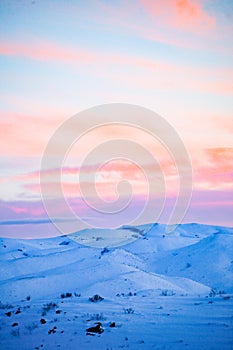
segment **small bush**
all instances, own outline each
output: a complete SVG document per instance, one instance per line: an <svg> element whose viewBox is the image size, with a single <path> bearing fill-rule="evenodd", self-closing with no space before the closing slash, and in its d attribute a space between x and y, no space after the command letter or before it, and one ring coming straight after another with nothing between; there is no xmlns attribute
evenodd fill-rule
<svg viewBox="0 0 233 350"><path fill-rule="evenodd" d="M94 295L94 296L89 298L89 301L94 302L102 302L100 301L104 300L104 298L100 296L98 294Z"/></svg>
<svg viewBox="0 0 233 350"><path fill-rule="evenodd" d="M102 255L109 252L109 248L108 250L106 247L101 251L101 255Z"/></svg>
<svg viewBox="0 0 233 350"><path fill-rule="evenodd" d="M215 297L217 294L217 290L214 288L212 288L209 294L210 297Z"/></svg>
<svg viewBox="0 0 233 350"><path fill-rule="evenodd" d="M172 296L176 294L171 290L163 290L160 295L163 296Z"/></svg>
<svg viewBox="0 0 233 350"><path fill-rule="evenodd" d="M56 304L52 302L45 304L42 309L43 313L42 311L42 316L45 316L48 311L52 310L57 307L57 304Z"/></svg>
<svg viewBox="0 0 233 350"><path fill-rule="evenodd" d="M134 314L134 309L130 307L131 308L124 308L124 313L127 314Z"/></svg>
<svg viewBox="0 0 233 350"><path fill-rule="evenodd" d="M57 333L56 332L57 328L55 325L53 328L48 331L49 336L51 334Z"/></svg>
<svg viewBox="0 0 233 350"><path fill-rule="evenodd" d="M225 294L226 294L224 290L219 290L219 292L216 288L212 288L209 294L210 297L215 297L216 295L223 296Z"/></svg>
<svg viewBox="0 0 233 350"><path fill-rule="evenodd" d="M67 293L63 293L59 296L63 299L66 298L68 298L72 297L72 293L68 292Z"/></svg>
<svg viewBox="0 0 233 350"><path fill-rule="evenodd" d="M87 320L94 321L102 321L106 320L106 316L105 318L102 312L101 313L93 314L88 314L85 316L89 319Z"/></svg>
<svg viewBox="0 0 233 350"><path fill-rule="evenodd" d="M18 308L15 313L16 315L21 313L21 309L19 308Z"/></svg>

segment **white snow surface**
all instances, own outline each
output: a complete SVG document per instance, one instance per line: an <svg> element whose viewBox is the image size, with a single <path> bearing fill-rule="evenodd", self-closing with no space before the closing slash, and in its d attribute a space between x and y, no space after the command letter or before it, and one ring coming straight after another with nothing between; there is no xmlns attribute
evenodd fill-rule
<svg viewBox="0 0 233 350"><path fill-rule="evenodd" d="M86 230L71 235L53 238L28 240L1 238L0 243L1 264L0 269L0 312L1 322L0 333L1 349L84 349L165 349L232 349L233 339L233 229L221 227L196 224L180 224L172 234L166 234L164 225L156 224L133 227L123 227L117 230L111 230L111 234L126 236L126 245L113 248L110 244L110 239L107 230L96 229ZM95 326L95 322L101 322L104 332L100 334L86 334L86 329ZM97 293L105 299L94 303L88 299ZM115 322L115 327L110 327L111 322ZM72 293L66 297L61 296L66 293ZM45 319L45 324L41 324L41 319Z"/></svg>

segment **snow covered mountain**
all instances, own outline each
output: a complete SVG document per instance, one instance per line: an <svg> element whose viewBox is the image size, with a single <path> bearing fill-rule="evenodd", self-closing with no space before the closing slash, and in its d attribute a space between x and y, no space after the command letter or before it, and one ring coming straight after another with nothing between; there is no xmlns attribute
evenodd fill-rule
<svg viewBox="0 0 233 350"><path fill-rule="evenodd" d="M189 346L189 349L229 349L233 340L232 331L232 316L230 310L232 306L233 280L233 229L229 228L192 224L179 225L173 233L165 234L165 225L155 224L136 227L125 226L117 230L104 230L96 229L86 230L67 236L45 239L23 240L1 238L1 263L0 272L1 298L0 311L2 322L0 337L4 349L18 349L48 348L77 349L115 349L125 347L132 349L181 349ZM126 245L119 247L109 246L110 238L114 235L126 236ZM95 328L95 321L101 322L101 332L87 334L88 324ZM88 299L96 295L101 296L100 300ZM195 338L195 332L199 332L200 338ZM111 321L115 326L110 327ZM214 333L216 337L210 335Z"/></svg>

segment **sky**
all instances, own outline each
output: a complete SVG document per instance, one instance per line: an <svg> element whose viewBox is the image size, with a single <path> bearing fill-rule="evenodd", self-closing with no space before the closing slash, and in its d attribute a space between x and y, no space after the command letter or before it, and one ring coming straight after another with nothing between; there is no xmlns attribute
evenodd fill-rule
<svg viewBox="0 0 233 350"><path fill-rule="evenodd" d="M233 153L233 95L233 5L231 0L143 0L113 1L95 0L81 1L21 0L17 1L1 0L0 5L0 67L1 71L0 94L0 165L1 169L0 186L0 236L33 238L61 234L51 223L42 202L40 178L41 164L46 146L56 130L74 115L93 106L114 103L135 104L152 110L166 120L179 135L187 150L192 164L193 174L193 190L191 202L182 222L196 222L218 225L233 226L233 169L232 165ZM117 215L93 218L93 214L86 205L80 187L78 176L83 159L102 142L123 138L141 145L156 158L163 172L166 185L165 207L157 221L166 223L176 200L179 189L179 180L176 167L167 149L147 133L132 127L120 125L100 127L88 132L71 147L63 163L61 185L67 201L75 212L90 225L104 226L109 220L118 221ZM101 165L98 157L83 167L85 187L91 189L93 170L98 169L95 179L97 194L107 203L113 203L118 199L117 184L123 180L130 181L134 195L132 204L120 224L129 223L131 217L137 209L143 210L146 198L148 181L144 176L145 171L151 180L158 175L153 164L145 163L142 155L137 164L119 158ZM59 204L54 195L54 169L52 165L46 169L47 186L54 205L58 207L57 216L51 219L60 222L64 213L59 212ZM158 185L154 195L154 209L164 195ZM93 204L97 199L90 190L86 195ZM131 195L126 191L123 197Z"/></svg>

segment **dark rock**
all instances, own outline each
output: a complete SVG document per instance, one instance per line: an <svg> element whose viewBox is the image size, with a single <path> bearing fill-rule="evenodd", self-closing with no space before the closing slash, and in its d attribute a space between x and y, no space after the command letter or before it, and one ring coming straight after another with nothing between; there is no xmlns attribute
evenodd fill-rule
<svg viewBox="0 0 233 350"><path fill-rule="evenodd" d="M69 245L71 243L68 241L62 241L62 242L58 244L60 245Z"/></svg>
<svg viewBox="0 0 233 350"><path fill-rule="evenodd" d="M96 324L97 325L86 329L87 335L89 334L87 333L93 333L102 334L104 331L102 327L102 326L101 322L97 322Z"/></svg>

